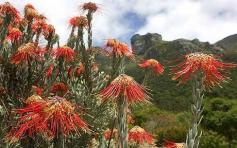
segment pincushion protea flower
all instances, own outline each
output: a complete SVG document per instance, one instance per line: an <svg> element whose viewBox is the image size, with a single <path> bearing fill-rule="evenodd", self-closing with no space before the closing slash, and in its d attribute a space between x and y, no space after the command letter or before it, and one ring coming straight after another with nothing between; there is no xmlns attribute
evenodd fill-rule
<svg viewBox="0 0 237 148"><path fill-rule="evenodd" d="M19 47L17 51L14 55L12 55L11 59L11 63L18 65L19 64L23 62L23 63L27 63L32 60L35 59L40 60L38 59L42 59L42 53L44 53L44 51L40 49L41 48L35 46L34 43L28 43L26 44L25 44Z"/></svg>
<svg viewBox="0 0 237 148"><path fill-rule="evenodd" d="M117 56L126 56L130 58L134 58L134 56L131 49L126 44L119 41L115 39L108 39L106 44L108 51L110 55L113 54L115 54Z"/></svg>
<svg viewBox="0 0 237 148"><path fill-rule="evenodd" d="M12 143L14 143L20 140L26 134L30 137L34 138L33 137L37 134L40 133L38 134L46 133L45 136L49 136L50 135L50 131L48 130L47 123L41 113L44 107L46 107L46 101L41 98L41 97L37 95L34 95L25 100L27 106L23 108L14 110L14 112L18 114L19 116L16 127L13 127L10 131L6 136L5 138L7 142Z"/></svg>
<svg viewBox="0 0 237 148"><path fill-rule="evenodd" d="M83 64L81 62L77 68L76 67L75 75L79 77L83 72L84 74L85 68Z"/></svg>
<svg viewBox="0 0 237 148"><path fill-rule="evenodd" d="M104 136L106 141L107 140L111 139L113 137L117 138L118 134L118 130L117 129L113 129L113 132L110 131L112 130L108 129L104 131ZM111 136L112 133L112 137Z"/></svg>
<svg viewBox="0 0 237 148"><path fill-rule="evenodd" d="M81 6L84 11L88 10L90 12L96 12L98 8L97 4L96 3L88 2L89 3L85 3Z"/></svg>
<svg viewBox="0 0 237 148"><path fill-rule="evenodd" d="M37 18L39 17L39 13L38 12L34 7L32 4L29 4L25 5L24 11L25 15L25 18L28 20L32 21L32 19Z"/></svg>
<svg viewBox="0 0 237 148"><path fill-rule="evenodd" d="M47 78L51 77L54 69L54 64L52 64L46 69L45 74Z"/></svg>
<svg viewBox="0 0 237 148"><path fill-rule="evenodd" d="M68 89L68 86L62 82L58 82L54 84L53 84L50 89L50 92L55 93L60 93L64 94L67 93Z"/></svg>
<svg viewBox="0 0 237 148"><path fill-rule="evenodd" d="M62 133L65 136L69 135L73 131L78 133L78 130L88 131L88 126L86 122L84 122L76 112L75 110L75 106L64 98L63 98L56 96L47 101L47 108L44 109L44 113L45 117L49 124L49 128L55 137L56 135L57 137L58 133Z"/></svg>
<svg viewBox="0 0 237 148"><path fill-rule="evenodd" d="M37 86L32 86L32 92L36 94L41 96L43 93L43 88L41 88Z"/></svg>
<svg viewBox="0 0 237 148"><path fill-rule="evenodd" d="M69 21L70 25L73 26L81 27L82 28L88 26L88 22L86 17L84 16L78 16L71 18Z"/></svg>
<svg viewBox="0 0 237 148"><path fill-rule="evenodd" d="M8 2L3 3L5 4L0 5L0 14L4 16L8 16L7 15L11 17L13 21L15 20L19 20L20 18L20 16L18 10L14 7Z"/></svg>
<svg viewBox="0 0 237 148"><path fill-rule="evenodd" d="M145 143L150 144L150 145L154 144L154 139L152 135L144 130L144 129L138 126L133 127L131 130L130 128L129 135L129 141L132 143L141 144L141 145Z"/></svg>
<svg viewBox="0 0 237 148"><path fill-rule="evenodd" d="M47 25L45 21L46 20L40 19L35 21L34 22L31 27L33 32L36 33L41 32L39 31L43 31L44 27L45 29Z"/></svg>
<svg viewBox="0 0 237 148"><path fill-rule="evenodd" d="M162 74L164 72L164 68L157 60L153 59L150 59L146 60L139 64L140 67L147 69L151 69L157 74Z"/></svg>
<svg viewBox="0 0 237 148"><path fill-rule="evenodd" d="M50 99L44 100L39 95L34 95L30 97L24 102L28 105L23 108L14 110L19 116L17 126L12 128L5 138L7 142L13 143L19 141L26 134L34 139L35 134L40 134L44 136L49 140L55 137L61 132L65 137L72 132L77 132L79 135L78 130L88 131L88 126L77 114L75 110L75 106L65 99L57 96Z"/></svg>
<svg viewBox="0 0 237 148"><path fill-rule="evenodd" d="M56 49L52 52L52 55L56 57L57 58L63 57L61 58L63 58L68 62L73 60L75 55L75 51L69 47L65 45L65 46L60 47Z"/></svg>
<svg viewBox="0 0 237 148"><path fill-rule="evenodd" d="M147 101L147 100L149 97L144 87L143 87L139 84L131 77L124 74L121 74L111 82L112 83L100 92L100 97L101 95L102 99L109 99L109 98L117 100L122 96L123 97L130 103L137 102L142 102Z"/></svg>
<svg viewBox="0 0 237 148"><path fill-rule="evenodd" d="M7 35L6 39L13 42L15 41L19 41L20 40L22 36L22 32L17 28L11 27L9 27L8 35Z"/></svg>
<svg viewBox="0 0 237 148"><path fill-rule="evenodd" d="M193 53L185 55L185 61L181 63L175 68L173 70L175 73L172 79L175 80L180 79L180 83L184 83L188 80L189 80L192 74L196 72L200 72L203 74L203 78L205 87L213 87L217 85L220 85L221 82L226 82L229 78L223 74L227 73L224 70L228 68L233 68L237 66L236 64L229 63L225 63L220 61L213 56L213 55L196 52L197 53Z"/></svg>
<svg viewBox="0 0 237 148"><path fill-rule="evenodd" d="M46 40L48 40L51 36L52 38L55 33L55 29L53 25L47 24L46 24L43 29L43 34Z"/></svg>

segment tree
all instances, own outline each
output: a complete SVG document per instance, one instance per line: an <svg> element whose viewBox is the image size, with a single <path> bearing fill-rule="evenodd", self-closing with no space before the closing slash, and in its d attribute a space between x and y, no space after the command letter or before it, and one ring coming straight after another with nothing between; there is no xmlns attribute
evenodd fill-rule
<svg viewBox="0 0 237 148"><path fill-rule="evenodd" d="M229 148L233 147L233 141L237 136L237 101L235 100L229 100L221 98L217 98L209 100L205 103L204 115L204 118L202 124L203 127L209 130L211 130L217 132L217 133L222 135L226 138L228 142Z"/></svg>

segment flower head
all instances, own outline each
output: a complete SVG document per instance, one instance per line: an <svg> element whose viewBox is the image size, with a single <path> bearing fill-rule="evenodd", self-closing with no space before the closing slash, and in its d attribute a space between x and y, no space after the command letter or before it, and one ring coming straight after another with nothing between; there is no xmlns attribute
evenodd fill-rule
<svg viewBox="0 0 237 148"><path fill-rule="evenodd" d="M53 25L47 24L45 25L44 26L43 30L43 34L45 38L45 39L49 39L51 36L52 38L55 33L55 29Z"/></svg>
<svg viewBox="0 0 237 148"><path fill-rule="evenodd" d="M146 101L149 97L146 92L145 88L144 88L140 85L131 77L124 74L121 74L111 82L112 83L100 92L100 97L101 95L102 99L110 99L108 98L115 99L119 99L121 95L122 96L126 98L129 103L138 102L142 102Z"/></svg>
<svg viewBox="0 0 237 148"><path fill-rule="evenodd" d="M68 88L68 86L62 82L58 82L56 83L51 86L50 92L55 93L60 93L64 95L66 92L67 94Z"/></svg>
<svg viewBox="0 0 237 148"><path fill-rule="evenodd" d="M222 62L217 59L212 55L196 52L197 53L193 53L185 55L185 60L175 68L173 70L175 73L172 79L175 80L180 79L180 83L184 83L188 80L190 79L191 75L197 72L201 72L203 76L203 79L205 87L213 87L217 85L220 85L221 82L226 82L228 79L228 77L224 75L225 73L224 69L225 70L227 68L232 68L237 66L236 64Z"/></svg>
<svg viewBox="0 0 237 148"><path fill-rule="evenodd" d="M162 74L164 72L164 68L157 60L153 59L148 59L150 60L146 60L139 64L139 66L143 68L148 69L148 68L153 70L156 74Z"/></svg>
<svg viewBox="0 0 237 148"><path fill-rule="evenodd" d="M34 22L31 27L33 32L36 33L43 31L43 29L47 26L46 22L42 19L41 19L34 21Z"/></svg>
<svg viewBox="0 0 237 148"><path fill-rule="evenodd" d="M104 131L104 137L105 137L105 140L108 140L114 137L114 138L117 138L118 135L118 130L117 129L113 129L113 132L111 133L111 130L110 129L108 129ZM112 134L112 135L111 134ZM112 137L111 137L112 136Z"/></svg>
<svg viewBox="0 0 237 148"><path fill-rule="evenodd" d="M35 9L33 5L29 4L25 5L24 11L25 15L25 17L26 19L31 21L32 19L37 18L38 18L39 14L37 10Z"/></svg>
<svg viewBox="0 0 237 148"><path fill-rule="evenodd" d="M19 13L16 8L12 6L9 2L5 2L4 4L0 5L0 14L6 17L6 16L10 16L13 21L21 19L20 18L20 17Z"/></svg>
<svg viewBox="0 0 237 148"><path fill-rule="evenodd" d="M109 54L115 54L117 56L126 56L130 58L134 58L134 56L131 49L129 48L127 44L121 42L115 39L108 39L106 44Z"/></svg>
<svg viewBox="0 0 237 148"><path fill-rule="evenodd" d="M12 42L20 40L22 36L22 32L17 28L11 27L9 27L9 31L7 36L6 39L12 41Z"/></svg>
<svg viewBox="0 0 237 148"><path fill-rule="evenodd" d="M144 130L144 129L138 126L136 126L132 128L129 132L129 140L131 143L142 144L146 143L149 144L154 144L154 139L152 135Z"/></svg>
<svg viewBox="0 0 237 148"><path fill-rule="evenodd" d="M34 138L36 134L40 134L49 140L57 136L59 131L65 136L66 136L72 132L78 132L78 130L88 131L88 125L80 117L75 110L75 106L64 98L56 96L52 98L45 100L38 96L34 95L26 99L26 107L19 109L14 110L19 116L17 122L17 126L13 127L7 135L5 139L9 142L12 143L19 141L26 134L31 137Z"/></svg>
<svg viewBox="0 0 237 148"><path fill-rule="evenodd" d="M76 112L75 110L75 106L70 102L63 98L56 96L47 101L47 108L44 109L44 113L45 117L48 122L50 127L49 128L55 137L56 136L58 135L58 132L62 132L63 135L66 136L70 134L72 132L78 132L78 128L80 130L86 131L88 130L88 126L86 122L84 122Z"/></svg>
<svg viewBox="0 0 237 148"><path fill-rule="evenodd" d="M93 12L92 13L97 11L98 7L96 3L88 2L89 3L85 3L82 5L82 9L85 11L88 10L89 12Z"/></svg>
<svg viewBox="0 0 237 148"><path fill-rule="evenodd" d="M54 69L54 64L52 64L46 69L45 74L47 78L51 77Z"/></svg>
<svg viewBox="0 0 237 148"><path fill-rule="evenodd" d="M57 58L63 57L61 58L64 58L67 62L68 60L68 62L73 60L74 59L75 51L69 47L67 46L62 46L64 47L60 47L54 50L52 54Z"/></svg>
<svg viewBox="0 0 237 148"><path fill-rule="evenodd" d="M34 43L29 43L25 44L19 47L17 51L14 55L12 55L11 59L11 63L16 64L16 65L21 63L23 62L27 63L32 60L35 59L39 60L37 59L41 58L42 54L41 49L35 46Z"/></svg>
<svg viewBox="0 0 237 148"><path fill-rule="evenodd" d="M83 28L84 27L88 26L88 22L86 17L84 16L78 16L71 18L69 21L70 25L76 27L76 26L79 27Z"/></svg>
<svg viewBox="0 0 237 148"><path fill-rule="evenodd" d="M81 62L77 68L76 67L75 75L79 77L85 70L85 68L83 64Z"/></svg>
<svg viewBox="0 0 237 148"><path fill-rule="evenodd" d="M34 93L41 96L43 93L43 88L41 88L37 86L32 86L32 89L33 93Z"/></svg>
<svg viewBox="0 0 237 148"><path fill-rule="evenodd" d="M19 109L16 109L13 111L19 115L19 117L17 121L17 126L12 128L5 138L8 142L13 143L14 143L21 139L26 134L30 137L34 138L33 137L37 134L39 133L41 134L45 132L48 133L44 135L49 135L50 131L48 130L47 123L44 118L41 114L44 107L46 107L46 101L41 98L41 97L37 95L30 96L32 97L27 98L25 102L26 102L27 106L23 108Z"/></svg>

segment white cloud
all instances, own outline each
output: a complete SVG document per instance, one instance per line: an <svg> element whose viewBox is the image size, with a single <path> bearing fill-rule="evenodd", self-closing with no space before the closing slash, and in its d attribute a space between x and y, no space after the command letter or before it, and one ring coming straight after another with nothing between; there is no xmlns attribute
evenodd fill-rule
<svg viewBox="0 0 237 148"><path fill-rule="evenodd" d="M171 40L179 38L187 38L189 39L198 38L203 41L207 41L214 42L237 32L237 0L91 0L94 2L98 3L100 7L99 13L95 13L93 31L96 42L101 43L108 38L122 38L126 37L133 32L144 34L148 32L155 32L161 34L165 40ZM31 3L42 13L48 18L49 23L53 24L56 28L57 33L61 36L61 42L65 43L69 34L70 30L68 26L68 21L70 17L81 14L78 8L83 2L88 2L84 0L13 0L9 0L14 6L21 10L23 10L25 4ZM137 21L135 20L129 20L126 16L130 11L145 19L144 25L139 28L129 25L130 21ZM1 4L6 0L0 0ZM138 30L134 30L135 27Z"/></svg>

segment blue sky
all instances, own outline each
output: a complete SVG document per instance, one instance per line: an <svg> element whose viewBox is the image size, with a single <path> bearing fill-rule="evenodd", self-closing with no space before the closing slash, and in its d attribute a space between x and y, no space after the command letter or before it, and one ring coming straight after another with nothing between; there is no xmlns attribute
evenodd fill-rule
<svg viewBox="0 0 237 148"><path fill-rule="evenodd" d="M96 43L103 43L105 39L112 38L117 38L122 40L128 42L131 36L136 33L145 34L149 32L154 33L158 33L162 35L164 40L173 40L179 38L183 38L192 39L197 38L203 41L208 41L213 43L229 35L237 33L237 0L91 0L99 5L100 9L95 15L93 30ZM48 18L48 22L54 25L58 34L59 34L61 38L60 40L62 44L66 42L70 29L68 23L70 17L83 14L79 9L79 6L83 3L89 1L83 0L7 0L10 2L21 11L23 11L24 4L31 3L42 13ZM0 0L1 4L6 0Z"/></svg>

